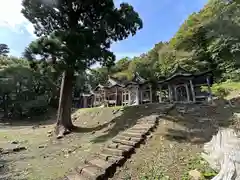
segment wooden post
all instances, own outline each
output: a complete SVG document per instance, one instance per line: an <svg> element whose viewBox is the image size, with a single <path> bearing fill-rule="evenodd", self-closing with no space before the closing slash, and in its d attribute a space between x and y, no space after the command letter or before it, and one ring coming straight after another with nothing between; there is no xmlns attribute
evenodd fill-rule
<svg viewBox="0 0 240 180"><path fill-rule="evenodd" d="M190 98L189 89L187 84L185 84L185 88L187 93L187 101L190 102Z"/></svg>
<svg viewBox="0 0 240 180"><path fill-rule="evenodd" d="M116 86L115 98L116 102L115 100L115 106L117 106L118 94L118 90Z"/></svg>
<svg viewBox="0 0 240 180"><path fill-rule="evenodd" d="M168 85L169 97L169 101L172 102L172 96L171 89L170 85Z"/></svg>
<svg viewBox="0 0 240 180"><path fill-rule="evenodd" d="M123 100L124 93L124 89L122 92L121 98L122 96L121 102L121 106L123 106L124 98Z"/></svg>
<svg viewBox="0 0 240 180"><path fill-rule="evenodd" d="M83 98L83 108L87 108L87 97L86 96L82 96Z"/></svg>
<svg viewBox="0 0 240 180"><path fill-rule="evenodd" d="M143 104L143 89L141 89L140 96L141 100L141 104Z"/></svg>
<svg viewBox="0 0 240 180"><path fill-rule="evenodd" d="M206 79L208 87L209 96L207 97L210 99L210 103L213 103L212 92L211 90L209 77L206 78Z"/></svg>
<svg viewBox="0 0 240 180"><path fill-rule="evenodd" d="M136 105L139 105L139 84L136 88Z"/></svg>
<svg viewBox="0 0 240 180"><path fill-rule="evenodd" d="M131 89L132 89L131 87L128 91L129 100L127 101L129 102L128 105L131 105Z"/></svg>
<svg viewBox="0 0 240 180"><path fill-rule="evenodd" d="M104 88L103 92L104 90L103 94L104 92L103 102L104 106L106 102L106 90ZM108 107L108 102L107 105Z"/></svg>
<svg viewBox="0 0 240 180"><path fill-rule="evenodd" d="M151 84L149 85L150 91L150 103L152 103L152 85Z"/></svg>
<svg viewBox="0 0 240 180"><path fill-rule="evenodd" d="M159 89L159 101L161 104L162 100L162 94L161 96L162 90L162 86L160 86Z"/></svg>
<svg viewBox="0 0 240 180"><path fill-rule="evenodd" d="M192 93L193 100L194 104L196 101L196 97L194 87L191 79L190 81L190 85Z"/></svg>
<svg viewBox="0 0 240 180"><path fill-rule="evenodd" d="M174 86L174 93L175 101L178 101L177 92L177 86Z"/></svg>

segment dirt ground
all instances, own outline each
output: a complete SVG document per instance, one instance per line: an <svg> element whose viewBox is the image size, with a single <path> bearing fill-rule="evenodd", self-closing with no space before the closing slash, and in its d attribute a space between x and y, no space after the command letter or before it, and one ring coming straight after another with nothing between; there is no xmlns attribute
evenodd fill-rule
<svg viewBox="0 0 240 180"><path fill-rule="evenodd" d="M153 104L124 108L116 107L103 109L99 108L77 110L73 115L74 124L80 127L79 131L68 135L62 139L58 140L51 135L54 125L55 116L49 117L39 123L39 120L13 122L9 125L0 123L0 180L54 180L59 177L61 177L72 168L83 163L85 159L96 153L112 138L122 131L135 125L138 119L145 116L162 112L164 105L158 104ZM199 153L202 152L203 143L210 141L212 135L216 133L218 128L231 126L239 129L239 121L233 121L233 113L240 112L240 106L232 107L219 101L215 106L193 105L177 105L168 115L163 116L158 127L149 139L146 144L141 146L131 158L118 170L112 180L143 180L147 179L152 180L158 179L163 180L167 179L174 180L185 180L189 179L187 172L192 169L196 168L196 161L192 162L193 159L197 159L199 165L203 163L199 158ZM21 146L27 148L19 152L11 152L8 154L1 153L12 147Z"/></svg>
<svg viewBox="0 0 240 180"><path fill-rule="evenodd" d="M0 124L0 180L52 180L62 176L72 168L83 163L85 159L99 151L105 144L109 140L125 129L131 127L136 124L138 119L145 116L159 112L161 108L157 105L143 106L122 108L118 107L103 108L85 109L79 110L73 113L73 123L79 127L79 132L75 132L68 135L62 139L58 140L53 136L51 135L54 125L55 116L45 117L48 120L43 120L39 123L36 123L40 121L34 120L11 122L11 124ZM3 153L16 147L23 147L27 149L17 152L10 152L7 154Z"/></svg>
<svg viewBox="0 0 240 180"><path fill-rule="evenodd" d="M203 150L203 144L209 141L219 128L224 127L231 127L239 129L239 122L234 120L233 113L240 113L240 106L234 108L227 105L218 104L218 105L212 107L200 105L179 105L166 116L162 118L158 127L146 144L141 146L132 157L131 159L126 162L122 168L119 168L112 180L153 180L157 179L162 180L190 180L191 178L188 172L196 169L204 175L203 179L209 179L214 171L210 169L206 162L202 161L200 154Z"/></svg>

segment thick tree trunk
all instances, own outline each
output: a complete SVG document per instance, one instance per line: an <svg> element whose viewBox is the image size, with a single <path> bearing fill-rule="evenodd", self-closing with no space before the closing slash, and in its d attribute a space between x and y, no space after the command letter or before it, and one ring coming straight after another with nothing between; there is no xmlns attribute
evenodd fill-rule
<svg viewBox="0 0 240 180"><path fill-rule="evenodd" d="M56 132L58 138L60 138L64 135L68 133L72 130L73 130L74 126L72 123L71 116L72 97L73 82L74 74L74 73L69 71L65 71L63 74L61 85L60 95L59 102L57 117Z"/></svg>

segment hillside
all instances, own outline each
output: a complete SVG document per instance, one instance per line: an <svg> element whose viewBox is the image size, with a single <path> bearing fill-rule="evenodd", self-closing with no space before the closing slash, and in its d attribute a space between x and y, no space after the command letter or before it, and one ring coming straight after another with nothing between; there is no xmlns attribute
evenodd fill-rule
<svg viewBox="0 0 240 180"><path fill-rule="evenodd" d="M83 163L85 158L95 153L109 140L124 130L136 124L138 119L152 114L162 112L162 106L153 104L136 107L129 107L122 109L121 107L84 109L77 110L73 115L74 123L79 127L78 132L73 133L60 140L56 140L56 138L52 136L52 132L55 121L55 116L45 117L46 120L39 123L34 123L34 119L13 123L11 125L1 124L0 136L1 158L0 162L1 166L0 168L1 172L0 179L13 180L20 180L24 179L33 180L46 180L55 179L64 175L70 169L77 165ZM12 150L17 147L23 147L23 150L19 152L12 152Z"/></svg>

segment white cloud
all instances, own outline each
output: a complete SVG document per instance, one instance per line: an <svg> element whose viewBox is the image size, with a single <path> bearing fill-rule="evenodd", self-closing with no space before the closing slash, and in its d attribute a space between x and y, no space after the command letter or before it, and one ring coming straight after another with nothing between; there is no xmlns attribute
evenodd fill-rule
<svg viewBox="0 0 240 180"><path fill-rule="evenodd" d="M1 1L0 4L0 28L2 27L6 27L12 30L13 31L21 33L20 27L25 27L28 32L32 35L33 35L33 27L29 21L22 15L21 11L22 7L21 2L22 4L22 0L9 0L5 1Z"/></svg>

